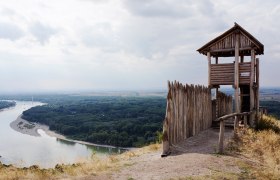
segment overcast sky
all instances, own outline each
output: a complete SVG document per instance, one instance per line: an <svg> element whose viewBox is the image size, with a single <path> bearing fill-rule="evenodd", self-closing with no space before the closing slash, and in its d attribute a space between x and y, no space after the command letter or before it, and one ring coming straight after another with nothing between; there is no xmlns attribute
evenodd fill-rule
<svg viewBox="0 0 280 180"><path fill-rule="evenodd" d="M67 0L0 0L0 92L62 91L93 90L155 90L166 89L167 80L178 80L183 83L190 83L207 85L207 61L205 56L199 54L196 50L209 41L233 26L235 21L239 24L264 44L265 55L259 56L261 63L261 86L280 86L280 36L280 2L273 0L240 0L232 1L210 0Z"/></svg>

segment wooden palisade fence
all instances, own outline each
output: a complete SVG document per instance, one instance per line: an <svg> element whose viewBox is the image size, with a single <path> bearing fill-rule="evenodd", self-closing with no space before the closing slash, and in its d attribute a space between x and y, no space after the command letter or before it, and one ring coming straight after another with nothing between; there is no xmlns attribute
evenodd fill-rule
<svg viewBox="0 0 280 180"><path fill-rule="evenodd" d="M221 92L218 92L216 98L216 116L215 120L218 117L224 116L224 115L232 113L233 107L232 100L232 96L229 96Z"/></svg>
<svg viewBox="0 0 280 180"><path fill-rule="evenodd" d="M203 86L197 85L184 85L176 81L173 83L168 82L168 92L167 99L166 114L163 126L163 154L167 154L169 150L169 145L173 145L179 142L197 134L202 131L207 129L211 127L213 119L212 113L213 109L212 106L211 93L211 89ZM232 101L231 97L219 92L218 97L217 103L218 115L222 115L226 114L231 113Z"/></svg>

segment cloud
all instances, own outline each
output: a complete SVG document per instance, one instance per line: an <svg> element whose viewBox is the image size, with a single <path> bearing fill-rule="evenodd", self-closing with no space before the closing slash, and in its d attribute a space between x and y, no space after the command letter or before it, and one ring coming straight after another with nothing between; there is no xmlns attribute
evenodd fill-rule
<svg viewBox="0 0 280 180"><path fill-rule="evenodd" d="M12 41L16 41L17 40L24 36L24 31L22 29L15 25L14 24L1 22L0 25L0 38L3 39L7 39Z"/></svg>
<svg viewBox="0 0 280 180"><path fill-rule="evenodd" d="M215 33L224 31L225 29L229 27L223 18L227 17L225 12L210 1L206 0L189 1L189 0L127 0L123 1L123 7L131 13L128 20L124 23L120 32L120 39L125 50L130 51L143 57L150 58L159 53L165 55L173 48L179 46L186 46L188 43L188 53L192 49L194 53L195 50L212 38L214 38Z"/></svg>
<svg viewBox="0 0 280 180"><path fill-rule="evenodd" d="M58 31L58 30L51 27L52 26L45 25L39 22L36 22L32 24L29 29L32 35L36 37L35 38L42 44L40 45L43 45L48 42L51 37L51 36L55 35Z"/></svg>
<svg viewBox="0 0 280 180"><path fill-rule="evenodd" d="M9 8L4 8L1 10L1 14L8 16L11 16L16 15L15 11Z"/></svg>
<svg viewBox="0 0 280 180"><path fill-rule="evenodd" d="M109 1L111 0L79 0L82 1L86 1L91 2L97 4L103 4L108 2Z"/></svg>
<svg viewBox="0 0 280 180"><path fill-rule="evenodd" d="M56 89L70 88L107 89L117 89L166 88L166 80L179 80L184 83L207 84L207 66L206 57L199 54L196 50L209 41L229 29L237 22L265 45L265 56L260 56L261 66L261 76L262 85L271 85L277 83L270 77L279 75L277 68L279 64L280 41L279 37L280 21L276 21L280 14L280 6L277 1L269 0L245 1L237 0L231 1L215 0L126 0L51 0L47 2L32 0L25 1L9 0L1 0L0 5L0 70L5 73L0 81L9 89L24 88L32 90L37 87L43 89L47 88ZM25 83L19 85L14 83L18 79ZM232 62L232 57L227 59ZM33 84L28 82L32 79Z"/></svg>
<svg viewBox="0 0 280 180"><path fill-rule="evenodd" d="M190 16L192 12L191 7L190 5L186 5L186 3L190 4L190 2L182 0L178 0L175 4L174 1L168 0L125 0L124 3L125 6L132 14L141 16L150 17L170 17L181 18Z"/></svg>
<svg viewBox="0 0 280 180"><path fill-rule="evenodd" d="M92 47L99 48L105 51L105 50L109 51L116 50L117 42L118 44L116 35L113 31L111 24L107 23L97 23L93 26L91 26L83 28L83 30L81 30L81 37L83 44L89 47Z"/></svg>

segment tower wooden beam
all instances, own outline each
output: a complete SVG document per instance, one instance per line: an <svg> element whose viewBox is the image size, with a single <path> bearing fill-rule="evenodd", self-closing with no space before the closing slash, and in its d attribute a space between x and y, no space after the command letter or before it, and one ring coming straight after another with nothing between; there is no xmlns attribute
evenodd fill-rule
<svg viewBox="0 0 280 180"><path fill-rule="evenodd" d="M235 112L239 113L240 111L239 90L239 33L236 33L235 36L235 67L234 80L235 96Z"/></svg>
<svg viewBox="0 0 280 180"><path fill-rule="evenodd" d="M260 88L259 81L259 73L260 75L259 68L259 58L256 58L256 87L257 85L256 90L256 114L257 112L256 117L257 117L256 119L257 124L259 120L259 86Z"/></svg>
<svg viewBox="0 0 280 180"><path fill-rule="evenodd" d="M211 84L211 56L210 52L207 52L208 66L208 85L210 88Z"/></svg>
<svg viewBox="0 0 280 180"><path fill-rule="evenodd" d="M254 89L255 73L255 51L253 48L251 51L251 65L250 82L250 111L253 111L255 108L255 104L254 100L255 98ZM254 124L254 117L255 119L254 112L250 117L249 121L251 128Z"/></svg>

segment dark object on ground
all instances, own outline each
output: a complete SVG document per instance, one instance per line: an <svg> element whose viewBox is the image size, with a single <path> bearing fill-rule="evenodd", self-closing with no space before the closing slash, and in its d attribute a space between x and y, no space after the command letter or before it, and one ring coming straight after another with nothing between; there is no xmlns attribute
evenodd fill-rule
<svg viewBox="0 0 280 180"><path fill-rule="evenodd" d="M165 157L169 156L171 153L170 151L165 154L162 154L161 156L162 158Z"/></svg>

